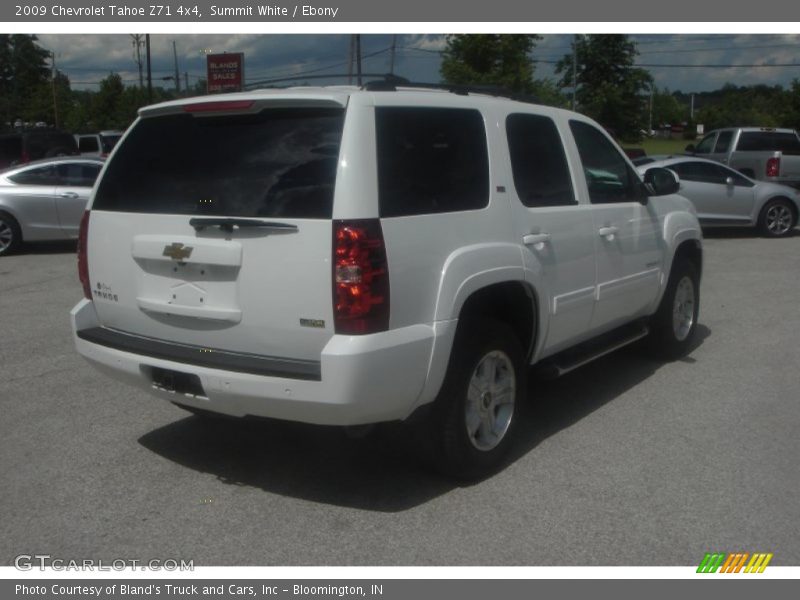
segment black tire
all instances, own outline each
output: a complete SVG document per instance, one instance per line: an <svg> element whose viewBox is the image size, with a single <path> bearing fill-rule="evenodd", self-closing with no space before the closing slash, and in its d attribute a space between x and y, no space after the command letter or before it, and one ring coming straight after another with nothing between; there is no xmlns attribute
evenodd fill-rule
<svg viewBox="0 0 800 600"><path fill-rule="evenodd" d="M473 480L487 476L498 468L512 446L520 411L526 396L527 371L523 351L519 341L509 326L502 322L489 319L481 319L460 324L455 340L444 383L431 412L433 462L442 473L460 480ZM494 395L487 389L479 397L474 384L472 398L467 394L472 382L479 382L482 377L494 387L499 381L506 391L503 395L495 387ZM473 435L468 430L467 412L472 415L470 421L479 423Z"/></svg>
<svg viewBox="0 0 800 600"><path fill-rule="evenodd" d="M797 224L797 213L795 208L791 201L782 198L778 198L767 202L762 209L758 219L758 227L761 233L766 237L783 237L789 235Z"/></svg>
<svg viewBox="0 0 800 600"><path fill-rule="evenodd" d="M0 256L8 255L18 250L22 243L22 235L21 230L17 222L10 214L0 211Z"/></svg>
<svg viewBox="0 0 800 600"><path fill-rule="evenodd" d="M678 257L673 264L667 286L657 311L650 321L650 333L646 341L651 353L660 358L674 360L686 354L691 349L697 326L700 300L699 273L697 267L688 260ZM686 319L679 319L675 313L678 308L675 302L682 302L676 297L680 294L685 299L686 285L691 285L691 322L687 323ZM682 305L688 311L685 300Z"/></svg>

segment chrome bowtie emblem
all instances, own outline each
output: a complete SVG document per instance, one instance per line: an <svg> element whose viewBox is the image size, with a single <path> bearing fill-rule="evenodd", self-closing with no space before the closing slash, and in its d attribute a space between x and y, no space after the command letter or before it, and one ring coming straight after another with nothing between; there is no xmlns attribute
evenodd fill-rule
<svg viewBox="0 0 800 600"><path fill-rule="evenodd" d="M184 243L174 243L164 246L163 255L177 261L183 261L191 255L193 247L184 246Z"/></svg>

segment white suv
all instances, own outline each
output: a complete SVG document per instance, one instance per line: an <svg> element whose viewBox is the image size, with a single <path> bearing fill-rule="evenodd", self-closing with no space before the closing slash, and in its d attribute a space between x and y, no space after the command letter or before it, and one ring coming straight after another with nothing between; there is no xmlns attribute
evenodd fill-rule
<svg viewBox="0 0 800 600"><path fill-rule="evenodd" d="M102 371L191 410L239 416L252 415L322 424L350 426L398 420L416 423L441 470L462 477L482 476L496 468L508 448L525 391L529 364L556 375L649 334L653 346L669 357L687 351L697 322L702 254L700 227L689 202L674 194L678 184L672 172L656 168L641 181L621 150L596 123L576 113L463 90L432 90L384 85L274 90L176 101L143 108L102 172L80 230L79 269L85 297L71 312L76 349Z"/></svg>

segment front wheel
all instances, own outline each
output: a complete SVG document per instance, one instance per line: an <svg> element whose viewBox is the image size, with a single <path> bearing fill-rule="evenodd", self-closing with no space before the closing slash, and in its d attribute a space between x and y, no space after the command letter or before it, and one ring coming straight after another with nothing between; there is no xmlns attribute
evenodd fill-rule
<svg viewBox="0 0 800 600"><path fill-rule="evenodd" d="M20 228L15 219L6 213L0 211L0 256L13 253L21 245L22 237Z"/></svg>
<svg viewBox="0 0 800 600"><path fill-rule="evenodd" d="M527 375L523 351L518 339L506 323L488 319L461 324L455 340L447 375L433 412L435 432L434 463L445 474L461 479L476 479L488 475L499 466L511 447L520 409L524 399Z"/></svg>
<svg viewBox="0 0 800 600"><path fill-rule="evenodd" d="M788 200L782 199L776 199L767 203L763 208L759 217L758 225L761 233L767 237L782 237L788 235L795 227L797 220L793 206Z"/></svg>
<svg viewBox="0 0 800 600"><path fill-rule="evenodd" d="M651 320L648 342L653 353L663 358L674 359L684 355L689 351L695 334L698 320L700 295L699 288L699 273L696 266L687 260L678 258L673 265L664 295L657 311Z"/></svg>

